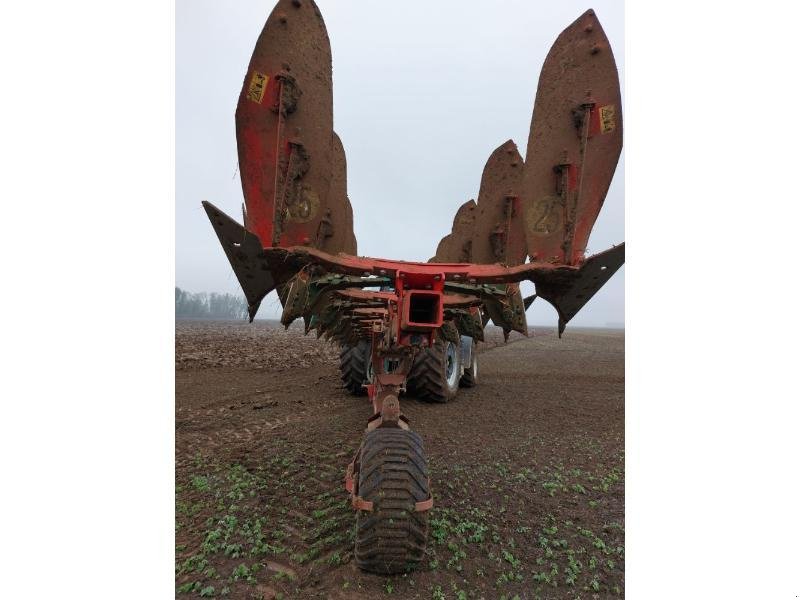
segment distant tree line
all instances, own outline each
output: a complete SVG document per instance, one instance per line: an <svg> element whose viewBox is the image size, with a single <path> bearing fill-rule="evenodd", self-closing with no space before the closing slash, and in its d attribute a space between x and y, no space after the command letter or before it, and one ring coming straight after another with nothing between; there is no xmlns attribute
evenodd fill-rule
<svg viewBox="0 0 800 600"><path fill-rule="evenodd" d="M232 294L204 293L206 292L192 293L175 287L175 316L181 318L220 319L245 319L248 315L248 308L246 300L241 296L236 296Z"/></svg>

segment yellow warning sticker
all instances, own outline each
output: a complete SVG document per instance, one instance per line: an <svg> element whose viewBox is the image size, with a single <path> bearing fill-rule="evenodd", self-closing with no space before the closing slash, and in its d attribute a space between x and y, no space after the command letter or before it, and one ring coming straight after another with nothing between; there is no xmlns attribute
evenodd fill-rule
<svg viewBox="0 0 800 600"><path fill-rule="evenodd" d="M269 77L259 72L255 71L254 72L248 88L247 97L250 100L259 104L262 103L263 98Z"/></svg>
<svg viewBox="0 0 800 600"><path fill-rule="evenodd" d="M600 107L600 129L603 134L613 131L615 128L615 105L608 105Z"/></svg>

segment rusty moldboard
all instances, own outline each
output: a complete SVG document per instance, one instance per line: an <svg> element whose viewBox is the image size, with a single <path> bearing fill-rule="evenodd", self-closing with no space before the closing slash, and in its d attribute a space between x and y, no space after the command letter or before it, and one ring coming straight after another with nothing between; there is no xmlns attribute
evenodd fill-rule
<svg viewBox="0 0 800 600"><path fill-rule="evenodd" d="M531 260L576 265L582 261L590 234L606 195L622 149L622 110L618 74L610 44L593 10L588 10L561 33L547 55L539 79L527 148L523 190L524 214L528 250Z"/></svg>
<svg viewBox="0 0 800 600"><path fill-rule="evenodd" d="M460 206L453 221L451 233L444 237L439 243L435 255L429 262L440 263L465 263L472 262L472 254L471 245L477 205L472 199Z"/></svg>
<svg viewBox="0 0 800 600"><path fill-rule="evenodd" d="M264 247L303 245L315 246L333 253L356 251L352 222L352 212L346 191L346 163L341 142L333 131L332 84L332 64L329 38L320 12L313 0L279 0L269 16L256 44L243 84L236 111L236 126L241 182L247 208L247 228L258 236Z"/></svg>
<svg viewBox="0 0 800 600"><path fill-rule="evenodd" d="M519 198L523 172L523 161L513 141L508 140L495 149L488 159L482 174L471 240L472 262L483 264L499 263L506 265L516 265L524 263L527 255L524 232Z"/></svg>
<svg viewBox="0 0 800 600"><path fill-rule="evenodd" d="M331 159L331 182L323 217L314 246L320 249L333 254L340 252L357 256L357 242L354 234L353 211L347 193L347 171L345 151L339 136L334 131Z"/></svg>

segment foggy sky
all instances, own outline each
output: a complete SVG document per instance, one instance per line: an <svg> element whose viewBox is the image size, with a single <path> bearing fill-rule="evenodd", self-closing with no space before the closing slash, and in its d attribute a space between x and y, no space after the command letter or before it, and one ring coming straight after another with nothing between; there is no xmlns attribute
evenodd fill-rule
<svg viewBox="0 0 800 600"><path fill-rule="evenodd" d="M347 160L347 182L359 255L425 261L433 255L440 239L449 232L458 206L477 195L483 167L491 152L507 139L513 139L524 158L539 72L547 52L559 33L587 9L593 7L610 41L624 90L623 2L612 1L540 3L522 1L422 2L371 3L364 0L317 0L331 39L333 59L334 128L343 141ZM176 286L192 291L242 292L200 203L207 199L241 222L242 191L238 172L234 122L235 108L254 44L274 4L273 0L222 2L215 0L176 0ZM594 254L624 240L624 151L586 253ZM624 322L624 266L569 324L599 326ZM558 315L548 303L538 299L527 312L529 325L556 325ZM257 316L275 318L281 310L274 292L265 299ZM522 293L531 294L534 285L525 281Z"/></svg>

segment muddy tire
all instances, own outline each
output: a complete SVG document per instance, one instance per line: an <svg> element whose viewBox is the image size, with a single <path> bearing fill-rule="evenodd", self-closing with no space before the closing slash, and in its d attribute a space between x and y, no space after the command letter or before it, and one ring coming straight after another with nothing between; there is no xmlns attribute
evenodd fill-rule
<svg viewBox="0 0 800 600"><path fill-rule="evenodd" d="M471 361L469 367L465 368L459 383L461 387L471 388L477 385L478 381L478 359L476 351L476 344L473 342L471 354Z"/></svg>
<svg viewBox="0 0 800 600"><path fill-rule="evenodd" d="M362 396L366 394L366 390L363 386L371 381L372 376L370 344L368 340L359 340L356 346L343 345L340 354L340 363L339 365L341 377L345 388L353 395Z"/></svg>
<svg viewBox="0 0 800 600"><path fill-rule="evenodd" d="M379 574L390 574L406 572L415 568L424 557L428 531L428 512L415 512L415 504L430 498L427 464L421 439L417 433L399 428L380 427L366 433L359 457L358 495L364 500L373 502L373 511L358 511L356 528L355 561L362 570Z"/></svg>
<svg viewBox="0 0 800 600"><path fill-rule="evenodd" d="M461 366L459 345L444 339L438 339L432 347L424 350L417 356L407 378L407 387L411 393L420 398L434 402L444 403L454 398L458 390Z"/></svg>

